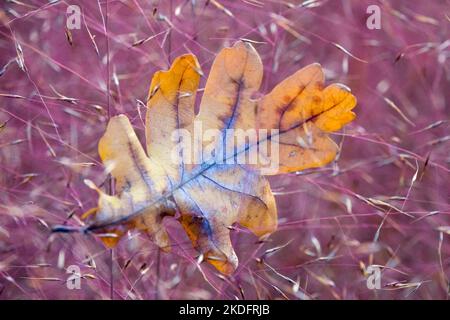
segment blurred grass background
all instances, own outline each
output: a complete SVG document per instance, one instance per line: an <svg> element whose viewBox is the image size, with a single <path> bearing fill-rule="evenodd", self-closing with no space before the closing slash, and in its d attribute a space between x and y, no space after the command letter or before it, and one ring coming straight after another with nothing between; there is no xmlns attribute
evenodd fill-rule
<svg viewBox="0 0 450 320"><path fill-rule="evenodd" d="M116 299L447 299L449 294L450 248L449 102L450 98L450 10L449 1L314 0L310 1L216 0L204 1L186 0L148 1L141 0L69 1L22 0L1 2L0 13L0 299L111 299L111 288ZM50 227L55 224L80 225L80 214L95 205L97 195L82 183L88 177L100 186L106 179L97 154L97 143L111 114L127 113L142 138L144 105L150 80L155 70L166 69L176 56L189 52L197 55L204 73L202 89L215 54L222 48L241 38L252 40L264 63L265 73L261 92L265 93L287 76L309 63L318 62L324 67L328 82L340 82L350 87L358 99L357 119L334 137L343 147L336 162L325 168L271 179L279 210L279 229L264 244L241 228L232 233L240 264L238 271L230 278L223 278L209 266L196 264L196 253L176 223L166 220L173 243L172 254L163 254L144 236L132 233L114 250L113 255L91 236L50 234ZM68 4L82 7L81 30L65 30ZM79 265L82 275L81 290L70 290L66 288L67 269L71 265ZM370 30L366 27L367 7L374 4L381 8L381 30ZM381 267L381 290L367 289L367 268L370 264Z"/></svg>

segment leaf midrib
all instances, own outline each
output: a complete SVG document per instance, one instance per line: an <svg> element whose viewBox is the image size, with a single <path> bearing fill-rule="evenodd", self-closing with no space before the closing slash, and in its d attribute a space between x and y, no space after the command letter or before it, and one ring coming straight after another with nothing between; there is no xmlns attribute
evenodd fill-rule
<svg viewBox="0 0 450 320"><path fill-rule="evenodd" d="M92 231L110 226L119 224L125 221L127 221L138 216L144 212L149 208L161 202L168 201L173 196L175 192L181 189L186 185L192 181L196 179L204 173L214 167L219 163L213 162L203 169L197 172L186 180L181 182L175 187L171 190L166 193L143 208L130 214L126 216L110 222L100 225L91 225L84 229L87 231ZM315 119L321 115L325 112L332 109L337 106L341 102L339 102L328 109L310 117L287 129L279 131L274 135L272 134L257 142L256 146L266 141L271 140L273 136L279 136L292 130L294 130ZM251 148L255 147L255 144L247 146L240 151L225 159L225 161L235 157L241 153L246 151ZM182 189L186 192L188 191Z"/></svg>

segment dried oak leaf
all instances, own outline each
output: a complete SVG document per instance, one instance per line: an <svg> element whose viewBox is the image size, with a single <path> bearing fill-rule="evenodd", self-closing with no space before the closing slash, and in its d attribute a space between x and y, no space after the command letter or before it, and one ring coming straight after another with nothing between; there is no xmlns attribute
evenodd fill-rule
<svg viewBox="0 0 450 320"><path fill-rule="evenodd" d="M111 118L105 133L99 143L99 154L105 166L115 180L115 196L108 195L89 183L99 194L98 207L89 211L87 230L100 234L104 243L110 247L114 246L123 234L132 228L148 233L159 247L168 250L170 246L168 235L162 224L163 216L170 215L176 216L193 244L203 254L203 258L224 274L230 274L237 268L238 260L230 240L230 228L235 222L248 229L260 238L275 231L277 227L277 213L275 200L265 175L287 173L325 165L334 159L338 148L328 135L354 119L355 115L351 110L356 106L356 99L344 85L334 84L324 88L324 74L319 64L312 64L298 71L283 81L260 100L251 99L260 86L263 75L263 68L259 55L249 43L240 41L230 48L224 48L217 56L212 66L202 98L198 115L194 113L195 98L201 75L200 67L195 56L189 54L178 57L168 71L159 71L153 76L148 97L146 121L146 153L125 114ZM259 157L256 162L247 165L218 160L217 154L205 152L221 145L228 151L222 160L232 160L252 149L258 150L264 143L269 150L278 150L278 166L266 171L261 170L266 164ZM205 142L194 131L206 133L209 128L224 132L228 129L257 129L257 139L231 144L231 137ZM173 132L182 128L193 136L193 142L180 144L180 136L174 140ZM203 147L198 163L191 157L189 148L199 147ZM180 164L173 160L173 149L183 156ZM268 128L267 135L259 134Z"/></svg>

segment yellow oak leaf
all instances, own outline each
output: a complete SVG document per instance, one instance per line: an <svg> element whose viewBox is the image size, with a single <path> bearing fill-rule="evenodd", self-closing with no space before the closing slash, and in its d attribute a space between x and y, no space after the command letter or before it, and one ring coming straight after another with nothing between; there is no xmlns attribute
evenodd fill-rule
<svg viewBox="0 0 450 320"><path fill-rule="evenodd" d="M203 254L203 258L224 274L231 274L239 264L230 239L230 232L235 223L250 230L258 237L265 237L277 229L277 212L275 200L265 175L282 174L326 165L334 159L338 148L327 133L340 129L356 117L352 111L356 104L356 99L345 86L336 83L324 88L324 76L320 65L312 64L298 71L279 84L268 94L258 100L252 98L259 89L263 75L261 58L251 44L239 40L233 47L221 50L213 63L202 97L198 114L194 113L195 98L202 72L195 56L189 54L178 57L168 71L159 71L153 76L148 96L146 122L146 152L142 147L128 118L124 114L111 118L104 134L99 143L99 154L107 170L115 181L115 195L106 194L88 181L88 185L99 193L98 207L86 213L87 231L99 234L106 245L112 247L128 230L135 229L149 234L158 246L166 250L170 248L169 237L161 221L167 215L175 217L181 224L196 249Z"/></svg>

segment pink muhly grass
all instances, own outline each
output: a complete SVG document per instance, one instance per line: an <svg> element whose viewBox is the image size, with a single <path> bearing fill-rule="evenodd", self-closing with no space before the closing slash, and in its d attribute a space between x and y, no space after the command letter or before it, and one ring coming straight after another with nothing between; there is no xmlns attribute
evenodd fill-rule
<svg viewBox="0 0 450 320"><path fill-rule="evenodd" d="M220 0L210 1L70 1L82 8L81 30L65 31L67 1L30 0L18 3L3 1L0 8L0 299L186 299L447 299L449 290L450 242L449 62L450 49L448 1L305 1ZM335 138L343 144L337 162L324 168L271 179L279 210L279 229L264 243L237 226L232 238L240 260L239 269L231 278L224 278L206 264L197 265L197 254L177 223L166 221L173 243L172 254L163 254L146 236L132 233L111 253L95 237L78 234L50 234L50 227L56 224L80 225L80 215L96 204L97 195L82 183L87 177L107 189L108 185L97 151L97 144L111 115L126 113L142 138L146 96L152 73L167 67L176 56L189 52L196 54L206 76L217 51L241 38L252 40L264 63L265 73L261 92L266 92L291 73L312 62L321 62L329 82L341 82L350 87L358 100L357 119ZM368 290L365 271L370 264L380 266L382 273L382 290ZM375 3L381 7L382 29L368 30L366 7ZM80 290L67 290L67 267L79 265L82 277Z"/></svg>

